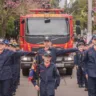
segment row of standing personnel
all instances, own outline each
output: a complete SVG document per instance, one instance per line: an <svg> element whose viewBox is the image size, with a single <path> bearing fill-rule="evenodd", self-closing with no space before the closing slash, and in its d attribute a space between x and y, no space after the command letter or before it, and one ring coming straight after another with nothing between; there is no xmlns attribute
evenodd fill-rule
<svg viewBox="0 0 96 96"><path fill-rule="evenodd" d="M84 45L83 43L79 43L77 47L78 47L79 51L77 51L75 56L74 59L74 63L76 64L77 72L77 82L80 88L83 87L84 83L85 85L85 91L89 90L88 91L88 96L96 96L96 36L94 36L91 41L91 43L85 46Z"/></svg>
<svg viewBox="0 0 96 96"><path fill-rule="evenodd" d="M19 47L16 46L8 43L6 43L2 41L0 41L0 96L13 96L16 91L17 85L19 84L20 76L20 57L24 55L35 55L35 53L33 52L27 52L21 51L20 52Z"/></svg>
<svg viewBox="0 0 96 96"><path fill-rule="evenodd" d="M6 48L5 45L3 42L0 42L0 76L1 78L0 78L0 94L1 96L12 96L12 93L15 91L18 80L17 78L19 78L18 75L17 75L18 73L17 73L17 70L19 70L18 72L20 72L20 69L18 69L20 66L18 66L16 65L17 63L16 63L17 61L20 60L20 56L23 56L23 55L35 55L35 53L34 52L23 52L23 51L17 51L15 49L10 49L10 47L7 46ZM51 63L55 65L56 62L56 57L57 55L61 55L61 54L64 55L65 53L68 53L68 52L75 52L79 50L74 48L73 49L62 49L62 50L59 50L51 46L52 43L51 40L47 39L44 40L44 46L45 46L45 48L41 49L38 51L38 54L39 54L39 58L38 58L38 56L37 56L37 59L40 59L38 60L40 65L42 63L42 60L44 62L44 58L42 58L47 50L47 51L50 50L51 53L51 60L50 63ZM54 86L51 86L51 88L48 87L48 85L53 85L53 83L50 84L50 82L48 82L48 81L51 81L53 78L51 79L51 78L48 78L49 75L48 74L46 74L46 77L45 74L42 75L44 77L43 80L46 80L47 77L47 81L46 81L46 84L47 86L45 86L44 82L43 83L41 83L41 88L45 89L43 90L43 92L39 92L44 94L44 96L46 95L46 93L45 93L46 91L49 91L47 92L48 94L47 94L48 96L54 96L54 94L51 94L52 92L51 90L54 90L55 87ZM43 71L45 70L46 72L47 73L47 68L45 68ZM87 73L86 69L87 70L86 67L84 67L86 70L85 70L85 73ZM34 86L37 88L37 85ZM51 93L48 93L48 92L51 92ZM88 64L86 63L85 65ZM42 91L41 89L40 91ZM48 95L48 94L50 94L50 95ZM42 94L41 96L43 96ZM87 52L84 52L87 53ZM83 56L86 57L86 56ZM53 89L50 89L53 88ZM17 60L17 59L19 59ZM85 59L84 60L85 60ZM44 65L44 64L43 64ZM41 70L42 71L42 70ZM49 73L50 74L50 73ZM31 75L32 75L32 74ZM20 75L19 75L20 76ZM50 80L49 80L50 79ZM44 87L45 86L45 87ZM45 91L44 91L45 90ZM43 93L44 92L44 93Z"/></svg>
<svg viewBox="0 0 96 96"><path fill-rule="evenodd" d="M7 42L6 44L4 41L0 41L0 96L12 96L13 94L14 93L15 93L17 85L19 81L20 77L20 57L24 55L36 55L37 53L35 52L26 52L18 50L17 51L15 47L17 47L13 45L9 45L11 44ZM56 48L50 47L49 47L51 43L51 41L47 38L48 39L44 40L44 44L45 48L38 51L39 56L41 57L39 59L40 63L43 61L42 56L46 50L50 50L52 55L52 57L51 62L55 63L56 59L56 55L63 54L70 52L74 52L78 50L74 48L73 49L69 49L57 50Z"/></svg>
<svg viewBox="0 0 96 96"><path fill-rule="evenodd" d="M78 44L78 50L72 50L74 49L70 50L71 49L67 50L58 50L54 48L49 46L49 44L50 46L52 42L48 41L45 41L44 44L46 47L43 49L39 50L40 55L39 57L39 61L41 61L40 64L41 62L40 66L42 63L42 61L44 62L44 53L47 51L45 50L50 50L51 54L51 63L52 61L55 65L56 61L55 63L56 59L56 56L59 54L64 54L68 52L76 52L76 55L74 59L77 69L77 82L79 85L79 87L83 87L84 82L85 83L86 91L88 88L88 95L91 96L96 96L96 58L95 60L96 54L96 37L95 35L92 39L92 44L91 42L88 46L87 44L85 49L84 46L82 44ZM41 93L40 96L44 96L47 94L45 93L48 93L47 95L48 96L55 96L55 94L52 94L47 92L49 92L52 92L50 91L54 89L55 90L55 89L56 88L51 86L51 88L47 87L50 86L50 83L51 82L48 82L50 78L47 76L49 76L47 73L45 77L45 74L41 74L41 78L40 76L41 81L40 88L43 89L41 88L45 89L42 91L41 89L40 92ZM29 76L30 78L31 76L31 80L33 84L37 90L39 89L38 84L37 86L36 81L34 84L34 68L33 68L30 73ZM45 80L46 84L43 82L42 84L42 79ZM44 73L45 71L49 69L45 68L43 71ZM41 66L40 69L41 67L40 71L41 70L40 74L42 72L41 68L42 70ZM47 77L47 82L46 80ZM53 84L51 83L52 86ZM43 66L44 64L43 62ZM43 79L42 77L43 75ZM53 89L51 89L52 87ZM49 93L50 95L48 95Z"/></svg>

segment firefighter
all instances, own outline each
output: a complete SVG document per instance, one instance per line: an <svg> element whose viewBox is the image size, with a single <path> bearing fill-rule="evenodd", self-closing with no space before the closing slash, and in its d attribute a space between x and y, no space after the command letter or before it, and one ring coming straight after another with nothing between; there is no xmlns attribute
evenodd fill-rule
<svg viewBox="0 0 96 96"><path fill-rule="evenodd" d="M17 76L18 72L19 69L17 69L18 63L16 63L15 59L18 61L17 58L19 57L16 57L14 60L15 54L11 57L11 61L12 65L11 64L12 75L11 86L10 91L11 89L11 94L14 95L15 95L17 83L16 84L17 80ZM15 53L16 51L16 46L10 43L9 46L8 48L7 46L7 48ZM14 62L15 62L15 63L14 64Z"/></svg>
<svg viewBox="0 0 96 96"><path fill-rule="evenodd" d="M83 68L84 64L83 60L84 56L83 53L84 55L84 44L82 43L78 43L78 46L77 44L79 51L77 51L75 56L74 59L74 64L76 65L77 73L77 82L79 86L79 88L82 88L84 84L84 73Z"/></svg>
<svg viewBox="0 0 96 96"><path fill-rule="evenodd" d="M12 58L13 63L12 61L13 65L12 66L12 73L13 71L12 76L12 81L11 85L12 83L11 88L12 95L15 95L16 89L18 85L18 82L17 84L19 77L18 79L19 75L18 77L20 70L19 72L20 68L21 67L17 67L20 66L20 56L13 55ZM16 46L18 45L15 45L11 44L10 49L11 50L15 52L16 52Z"/></svg>
<svg viewBox="0 0 96 96"><path fill-rule="evenodd" d="M94 36L93 39L93 46L86 51L85 57L84 61L86 62L85 67L86 65L85 69L86 67L86 75L88 75L88 95L91 96L96 96L96 36Z"/></svg>
<svg viewBox="0 0 96 96"><path fill-rule="evenodd" d="M35 78L30 80L32 81L32 82L37 91L40 91L40 96L55 96L55 88L56 90L60 83L60 76L58 71L54 63L51 62L52 55L50 51L46 51L43 55L44 62L41 62L43 63L39 65L39 69L40 79L41 80L40 85L40 89L36 82L36 80ZM34 74L32 69L30 72L30 75L28 76L32 77Z"/></svg>
<svg viewBox="0 0 96 96"><path fill-rule="evenodd" d="M13 52L10 51L5 49L5 45L3 41L4 40L0 41L0 96L11 96L10 90L11 80L12 76L11 69L10 65L11 63L9 59Z"/></svg>
<svg viewBox="0 0 96 96"><path fill-rule="evenodd" d="M87 67L85 65L88 62L84 62L83 71L84 71L84 78L86 79L84 81L85 81L85 88L84 91L88 91L88 76L86 75L86 72L85 69L87 69L85 67ZM84 56L85 56L86 52L89 49L90 46L89 46L89 44L85 44L85 47L84 47ZM84 59L84 58L83 58ZM84 61L84 60L83 60Z"/></svg>
<svg viewBox="0 0 96 96"><path fill-rule="evenodd" d="M36 54L32 52L17 52L9 50L5 48L5 45L3 41L0 41L0 96L11 96L12 95L11 91L12 93L11 88L12 82L11 84L12 80L13 72L12 71L14 67L13 64L14 64L13 61L12 57L17 54L18 56L30 54Z"/></svg>
<svg viewBox="0 0 96 96"><path fill-rule="evenodd" d="M17 68L18 67L17 69L19 70L17 70L18 72L18 76L17 85L20 85L20 57L19 56L17 63L18 61L17 65L18 64ZM16 51L21 51L19 45L17 43L16 47Z"/></svg>
<svg viewBox="0 0 96 96"><path fill-rule="evenodd" d="M44 44L44 48L40 49L39 50L38 52L39 56L37 56L39 63L42 63L43 60L42 57L45 52L49 50L51 51L52 57L51 61L55 63L56 63L56 59L57 55L62 55L66 53L78 51L79 50L75 48L69 49L60 49L60 50L56 48L55 49L52 45L52 42L50 38L49 37L45 37Z"/></svg>

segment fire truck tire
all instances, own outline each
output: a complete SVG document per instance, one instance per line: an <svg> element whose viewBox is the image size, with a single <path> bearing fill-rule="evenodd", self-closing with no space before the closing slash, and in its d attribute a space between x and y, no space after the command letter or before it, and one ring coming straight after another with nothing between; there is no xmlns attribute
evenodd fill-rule
<svg viewBox="0 0 96 96"><path fill-rule="evenodd" d="M72 75L73 68L67 68L66 73L68 75Z"/></svg>
<svg viewBox="0 0 96 96"><path fill-rule="evenodd" d="M22 69L22 72L23 76L28 76L29 72L29 69Z"/></svg>

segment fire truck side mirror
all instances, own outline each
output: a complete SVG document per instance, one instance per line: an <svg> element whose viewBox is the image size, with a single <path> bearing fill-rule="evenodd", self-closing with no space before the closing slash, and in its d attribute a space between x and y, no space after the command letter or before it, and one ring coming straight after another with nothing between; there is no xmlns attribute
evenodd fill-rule
<svg viewBox="0 0 96 96"><path fill-rule="evenodd" d="M25 22L24 18L21 22L21 24L24 24Z"/></svg>
<svg viewBox="0 0 96 96"><path fill-rule="evenodd" d="M80 20L76 20L75 24L80 26Z"/></svg>
<svg viewBox="0 0 96 96"><path fill-rule="evenodd" d="M80 21L81 20L76 20L75 25L76 23L76 33L77 35L81 35L81 31L80 24L81 26Z"/></svg>

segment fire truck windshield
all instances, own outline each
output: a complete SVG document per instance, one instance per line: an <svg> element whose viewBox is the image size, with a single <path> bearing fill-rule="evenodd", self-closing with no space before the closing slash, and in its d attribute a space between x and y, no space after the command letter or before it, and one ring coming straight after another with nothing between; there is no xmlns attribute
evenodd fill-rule
<svg viewBox="0 0 96 96"><path fill-rule="evenodd" d="M49 18L50 20L48 21L51 21L46 23L45 20L45 18L28 18L27 20L27 24L26 22L27 26L26 29L27 29L26 31L26 35L68 35L69 33L69 21L66 19L62 17L60 18L61 17L57 18L58 17L54 18Z"/></svg>

